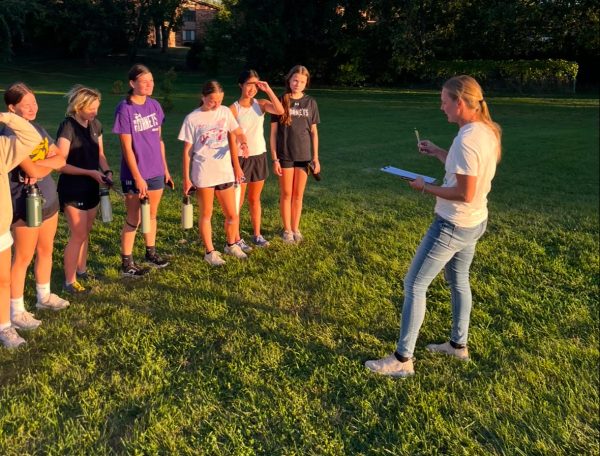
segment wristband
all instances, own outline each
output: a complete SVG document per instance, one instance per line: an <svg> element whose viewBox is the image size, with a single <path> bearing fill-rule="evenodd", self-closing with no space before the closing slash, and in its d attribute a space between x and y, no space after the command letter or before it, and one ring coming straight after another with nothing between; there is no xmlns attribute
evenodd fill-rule
<svg viewBox="0 0 600 456"><path fill-rule="evenodd" d="M277 159L272 159L273 162L276 163L274 162L278 162L281 160Z"/></svg>

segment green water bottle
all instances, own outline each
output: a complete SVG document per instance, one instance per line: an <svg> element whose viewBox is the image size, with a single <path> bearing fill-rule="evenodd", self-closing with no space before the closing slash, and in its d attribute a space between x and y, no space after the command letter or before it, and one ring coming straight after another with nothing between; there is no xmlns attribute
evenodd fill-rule
<svg viewBox="0 0 600 456"><path fill-rule="evenodd" d="M148 234L151 230L150 206L148 197L141 199L141 230L143 234Z"/></svg>
<svg viewBox="0 0 600 456"><path fill-rule="evenodd" d="M43 197L37 185L33 184L34 185L28 185L26 189L26 221L28 227L39 227L42 223L42 215Z"/></svg>

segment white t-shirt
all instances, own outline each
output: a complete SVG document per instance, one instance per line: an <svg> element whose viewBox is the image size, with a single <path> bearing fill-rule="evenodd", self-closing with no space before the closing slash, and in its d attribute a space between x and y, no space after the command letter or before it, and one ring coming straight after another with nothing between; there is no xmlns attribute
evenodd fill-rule
<svg viewBox="0 0 600 456"><path fill-rule="evenodd" d="M228 132L236 130L239 126L230 110L226 107L221 106L213 111L203 111L199 108L195 110L185 118L178 137L179 140L192 144L191 155L191 165L190 178L194 186L201 188L210 187L235 181L228 140Z"/></svg>
<svg viewBox="0 0 600 456"><path fill-rule="evenodd" d="M249 107L243 107L237 102L234 103L237 114L236 118L241 128L243 129L246 136L249 153L249 156L255 156L260 155L266 152L266 144L264 136L264 114L261 109L260 105L256 99L253 99L252 105ZM238 156L242 156L243 152L240 147L239 150Z"/></svg>
<svg viewBox="0 0 600 456"><path fill-rule="evenodd" d="M491 188L491 183L496 171L497 155L499 143L492 129L482 122L473 122L465 125L460 129L451 146L445 164L445 175L442 187L457 187L456 174L472 176L477 176L476 192L473 199L470 203L448 200L438 197L435 208L436 214L460 227L475 227L488 218L487 201L487 196Z"/></svg>

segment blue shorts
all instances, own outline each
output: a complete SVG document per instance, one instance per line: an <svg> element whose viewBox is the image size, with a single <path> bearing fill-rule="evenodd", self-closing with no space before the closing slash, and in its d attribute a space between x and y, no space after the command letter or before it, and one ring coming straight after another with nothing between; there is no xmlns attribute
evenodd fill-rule
<svg viewBox="0 0 600 456"><path fill-rule="evenodd" d="M159 176L148 179L145 180L148 186L148 191L158 190L162 190L165 186L164 179L165 181L165 175ZM124 194L130 193L134 194L138 194L139 192L135 185L135 181L133 180L121 180L122 190Z"/></svg>

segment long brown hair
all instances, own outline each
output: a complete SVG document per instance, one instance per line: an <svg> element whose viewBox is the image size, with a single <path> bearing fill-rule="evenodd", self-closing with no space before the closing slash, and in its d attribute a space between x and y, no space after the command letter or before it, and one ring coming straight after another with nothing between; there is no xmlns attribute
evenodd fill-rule
<svg viewBox="0 0 600 456"><path fill-rule="evenodd" d="M214 80L210 80L205 83L202 88L201 93L202 96L207 96L213 93L223 93L223 89L221 85L218 81ZM201 97L199 106L201 107L203 105L203 101Z"/></svg>
<svg viewBox="0 0 600 456"><path fill-rule="evenodd" d="M290 81L292 77L296 74L305 75L307 78L306 88L308 88L310 81L310 74L307 68L301 65L296 65L289 71L285 78L286 91L283 96L282 103L285 112L281 115L279 120L282 125L291 126L292 120L290 113L290 108L291 104L290 100L292 91L290 85Z"/></svg>
<svg viewBox="0 0 600 456"><path fill-rule="evenodd" d="M4 93L4 101L7 107L10 105L15 105L21 102L21 101L26 94L34 92L24 83L22 82L16 82L7 87Z"/></svg>
<svg viewBox="0 0 600 456"><path fill-rule="evenodd" d="M454 100L461 99L465 104L469 108L479 112L479 120L487 125L493 131L497 138L498 142L497 161L499 162L501 158L501 142L502 130L499 124L493 121L490 114L489 109L483 95L483 91L480 85L473 77L466 75L459 75L451 78L444 83L443 87L447 92L450 97Z"/></svg>
<svg viewBox="0 0 600 456"><path fill-rule="evenodd" d="M142 64L135 64L130 68L128 75L128 81L135 81L140 75L151 73L148 67ZM127 99L126 97L127 104L131 104L131 98L133 94L133 89L131 86L127 93Z"/></svg>

